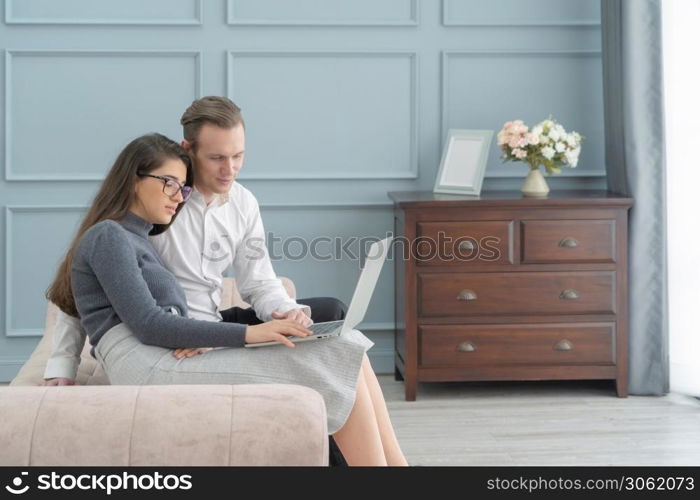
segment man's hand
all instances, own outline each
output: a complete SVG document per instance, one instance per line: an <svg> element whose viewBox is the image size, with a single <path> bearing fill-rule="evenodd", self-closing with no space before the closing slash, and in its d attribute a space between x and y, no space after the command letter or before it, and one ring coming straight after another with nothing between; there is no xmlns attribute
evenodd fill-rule
<svg viewBox="0 0 700 500"><path fill-rule="evenodd" d="M201 354L208 351L213 349L210 347L205 347L201 348L179 348L174 351L174 356L179 359L185 357L189 358L195 355Z"/></svg>
<svg viewBox="0 0 700 500"><path fill-rule="evenodd" d="M313 323L310 317L306 315L302 309L293 309L284 313L272 312L271 317L277 320L281 319L285 319L297 322L298 323L305 327Z"/></svg>
<svg viewBox="0 0 700 500"><path fill-rule="evenodd" d="M77 385L75 380L69 378L59 377L45 379L42 384L44 386L60 386L73 385Z"/></svg>

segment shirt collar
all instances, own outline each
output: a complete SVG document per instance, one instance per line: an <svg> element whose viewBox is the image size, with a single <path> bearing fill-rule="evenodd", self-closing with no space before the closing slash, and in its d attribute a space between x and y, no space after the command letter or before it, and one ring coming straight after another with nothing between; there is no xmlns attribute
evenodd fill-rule
<svg viewBox="0 0 700 500"><path fill-rule="evenodd" d="M213 206L217 207L225 204L229 202L230 198L229 192L217 195L212 201ZM206 205L204 201L203 195L194 187L192 193L189 200L196 200L203 205Z"/></svg>

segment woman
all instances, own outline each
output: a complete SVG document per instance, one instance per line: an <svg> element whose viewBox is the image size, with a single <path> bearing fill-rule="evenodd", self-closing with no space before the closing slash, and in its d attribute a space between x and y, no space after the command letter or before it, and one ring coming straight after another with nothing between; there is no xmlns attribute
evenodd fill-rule
<svg viewBox="0 0 700 500"><path fill-rule="evenodd" d="M172 273L168 271L146 236L167 230L192 190L193 177L190 159L178 144L157 133L136 138L121 152L102 185L46 296L65 312L79 317L92 345L91 353L101 364L113 384L162 384L199 383L206 384L291 383L309 386L321 393L326 404L329 430L350 465L407 465L396 439L379 385L365 353L374 343L355 329L343 336L316 342L291 343L286 335L306 336L312 332L293 320L277 320L255 325L189 319L184 290ZM203 345L217 348L195 357L172 357L172 349L197 348ZM278 341L281 345L260 349L236 349L248 343L272 341Z"/></svg>

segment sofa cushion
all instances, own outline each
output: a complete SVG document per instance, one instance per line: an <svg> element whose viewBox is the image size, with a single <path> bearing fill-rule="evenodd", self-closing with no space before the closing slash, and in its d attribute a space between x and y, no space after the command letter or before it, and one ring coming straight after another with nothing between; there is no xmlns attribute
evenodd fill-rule
<svg viewBox="0 0 700 500"><path fill-rule="evenodd" d="M53 303L49 303L47 308L44 334L28 360L22 367L10 384L12 386L34 386L43 384L43 376L46 364L53 350L53 329L55 322L57 308ZM109 381L102 367L90 353L90 343L86 341L81 354L81 360L76 378L76 382L81 385L108 385ZM226 309L234 306L247 308L251 305L243 301L236 287L234 278L224 278L222 298L220 309ZM285 277L278 277L291 298L296 298L296 290L293 282Z"/></svg>

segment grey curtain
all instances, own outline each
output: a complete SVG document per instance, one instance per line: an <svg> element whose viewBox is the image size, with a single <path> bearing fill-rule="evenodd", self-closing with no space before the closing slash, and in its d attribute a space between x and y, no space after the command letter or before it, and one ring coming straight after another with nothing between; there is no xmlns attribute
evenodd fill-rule
<svg viewBox="0 0 700 500"><path fill-rule="evenodd" d="M604 96L605 104L606 158L608 189L635 198L629 221L630 372L629 393L639 395L662 395L669 391L668 316L666 249L666 208L663 113L661 0L601 0Z"/></svg>

